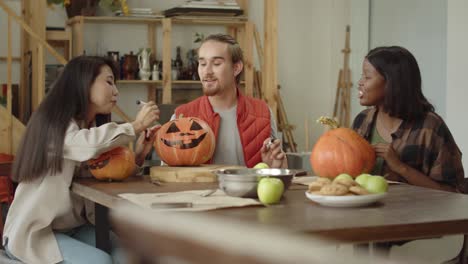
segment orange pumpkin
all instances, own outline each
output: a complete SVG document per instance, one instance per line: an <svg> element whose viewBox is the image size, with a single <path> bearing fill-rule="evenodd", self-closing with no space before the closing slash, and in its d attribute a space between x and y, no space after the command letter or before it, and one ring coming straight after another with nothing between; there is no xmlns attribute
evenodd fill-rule
<svg viewBox="0 0 468 264"><path fill-rule="evenodd" d="M120 146L102 154L98 158L89 160L87 163L89 167L91 174L96 178L100 180L123 180L130 176L134 171L136 166L135 161L135 156L133 152L129 149L125 147Z"/></svg>
<svg viewBox="0 0 468 264"><path fill-rule="evenodd" d="M319 138L312 151L310 158L311 165L315 173L319 176L323 177L334 178L342 173L346 173L354 177L356 177L363 173L368 173L373 169L375 162L375 152L371 145L366 140L353 130L348 128L335 128L325 133ZM331 119L324 121L322 117L319 121L330 126Z"/></svg>
<svg viewBox="0 0 468 264"><path fill-rule="evenodd" d="M162 161L171 166L188 166L199 165L208 162L214 154L215 146L215 137L213 132L207 123L199 118L191 117L182 117L168 122L161 127L157 133L154 145L155 149Z"/></svg>

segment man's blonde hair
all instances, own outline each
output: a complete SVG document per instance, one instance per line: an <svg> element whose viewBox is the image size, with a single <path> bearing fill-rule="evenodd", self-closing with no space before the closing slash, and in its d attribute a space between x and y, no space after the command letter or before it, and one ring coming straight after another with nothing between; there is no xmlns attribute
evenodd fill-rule
<svg viewBox="0 0 468 264"><path fill-rule="evenodd" d="M202 41L201 45L209 41L214 41L228 44L228 52L229 52L231 56L231 60L233 65L239 62L243 62L243 52L239 44L232 36L225 34L213 34L208 36ZM239 84L240 82L241 76L243 72L243 68L242 70L236 77L236 83Z"/></svg>

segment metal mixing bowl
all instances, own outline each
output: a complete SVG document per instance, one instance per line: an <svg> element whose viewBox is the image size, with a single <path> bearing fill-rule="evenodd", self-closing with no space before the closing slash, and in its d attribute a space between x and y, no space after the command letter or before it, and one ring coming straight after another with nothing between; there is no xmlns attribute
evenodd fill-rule
<svg viewBox="0 0 468 264"><path fill-rule="evenodd" d="M223 169L215 172L218 178L219 186L227 195L239 197L257 198L257 186L260 179L264 177L269 177L278 178L282 180L284 184L284 190L286 191L289 187L294 176L297 171L296 170L284 169L269 168L267 169Z"/></svg>

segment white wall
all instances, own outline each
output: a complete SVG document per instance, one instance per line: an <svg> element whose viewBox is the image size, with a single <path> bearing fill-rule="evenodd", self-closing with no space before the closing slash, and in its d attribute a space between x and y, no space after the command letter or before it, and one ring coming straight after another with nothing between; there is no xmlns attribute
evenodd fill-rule
<svg viewBox="0 0 468 264"><path fill-rule="evenodd" d="M278 81L281 86L280 92L285 105L289 123L295 125L294 135L299 151L309 151L316 140L321 134L324 129L314 121L321 115L331 115L338 72L343 60L341 50L344 46L345 28L349 18L349 1L343 0L298 0L292 1L278 0ZM250 17L256 24L260 32L263 33L263 1L251 1L250 12ZM305 123L307 119L309 126L309 148L305 150Z"/></svg>
<svg viewBox="0 0 468 264"><path fill-rule="evenodd" d="M351 97L351 120L362 109L357 99L357 83L361 73L362 59L368 51L369 17L369 0L335 0L331 1L323 0L297 0L293 2L284 0L278 0L278 69L279 83L282 88L280 92L284 100L288 117L290 123L297 127L293 132L299 151L310 151L316 141L323 131L322 127L315 122L317 118L323 115L332 116L339 69L342 68L344 56L341 51L344 47L345 35L345 28L348 23L351 27L350 42L351 49L350 64L353 86ZM257 26L260 32L263 33L263 1L250 1L250 18ZM307 119L309 127L309 145L307 150L305 144L305 124Z"/></svg>
<svg viewBox="0 0 468 264"><path fill-rule="evenodd" d="M7 28L8 20L8 15L0 7L0 34L1 38L0 43L0 57L6 57L8 53L7 41L7 37L8 27ZM20 57L20 45L18 45L20 39L19 28L18 24L12 19L12 51L13 57ZM13 61L12 66L12 83L18 83L20 78L20 63L17 61ZM7 61L0 61L0 85L7 82ZM5 3L18 14L20 14L21 2L16 0L6 0Z"/></svg>
<svg viewBox="0 0 468 264"><path fill-rule="evenodd" d="M446 74L447 78L446 89L446 121L458 145L464 154L463 158L463 162L465 170L465 177L468 167L468 133L467 110L467 85L468 53L467 49L468 45L468 36L467 32L468 18L468 1L464 0L449 0L447 8L447 69Z"/></svg>
<svg viewBox="0 0 468 264"><path fill-rule="evenodd" d="M350 41L351 51L350 58L351 80L353 84L351 92L351 119L354 120L354 117L365 108L360 105L358 98L358 84L362 71L362 62L369 49L369 29L370 7L370 0L351 0L350 13L351 37Z"/></svg>
<svg viewBox="0 0 468 264"><path fill-rule="evenodd" d="M442 117L446 117L446 94L445 90L446 82L446 63L447 1L435 0L395 0L391 1L383 0L371 0L370 39L370 48L385 45L399 45L408 49L416 58L421 69L423 92L430 102L434 104L436 110Z"/></svg>

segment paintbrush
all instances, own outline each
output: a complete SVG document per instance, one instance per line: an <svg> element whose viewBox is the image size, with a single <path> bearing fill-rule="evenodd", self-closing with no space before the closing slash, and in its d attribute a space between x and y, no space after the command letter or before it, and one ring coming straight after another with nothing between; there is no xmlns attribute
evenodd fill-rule
<svg viewBox="0 0 468 264"><path fill-rule="evenodd" d="M138 100L137 98L136 103L138 105L145 105L148 103L141 100Z"/></svg>
<svg viewBox="0 0 468 264"><path fill-rule="evenodd" d="M266 144L266 148L267 152L269 150L271 146L274 142L276 139L272 134L270 141Z"/></svg>
<svg viewBox="0 0 468 264"><path fill-rule="evenodd" d="M150 140L149 135L149 129L145 129L145 141L149 141ZM141 100L138 100L137 98L136 103L138 105L145 105L148 103Z"/></svg>

